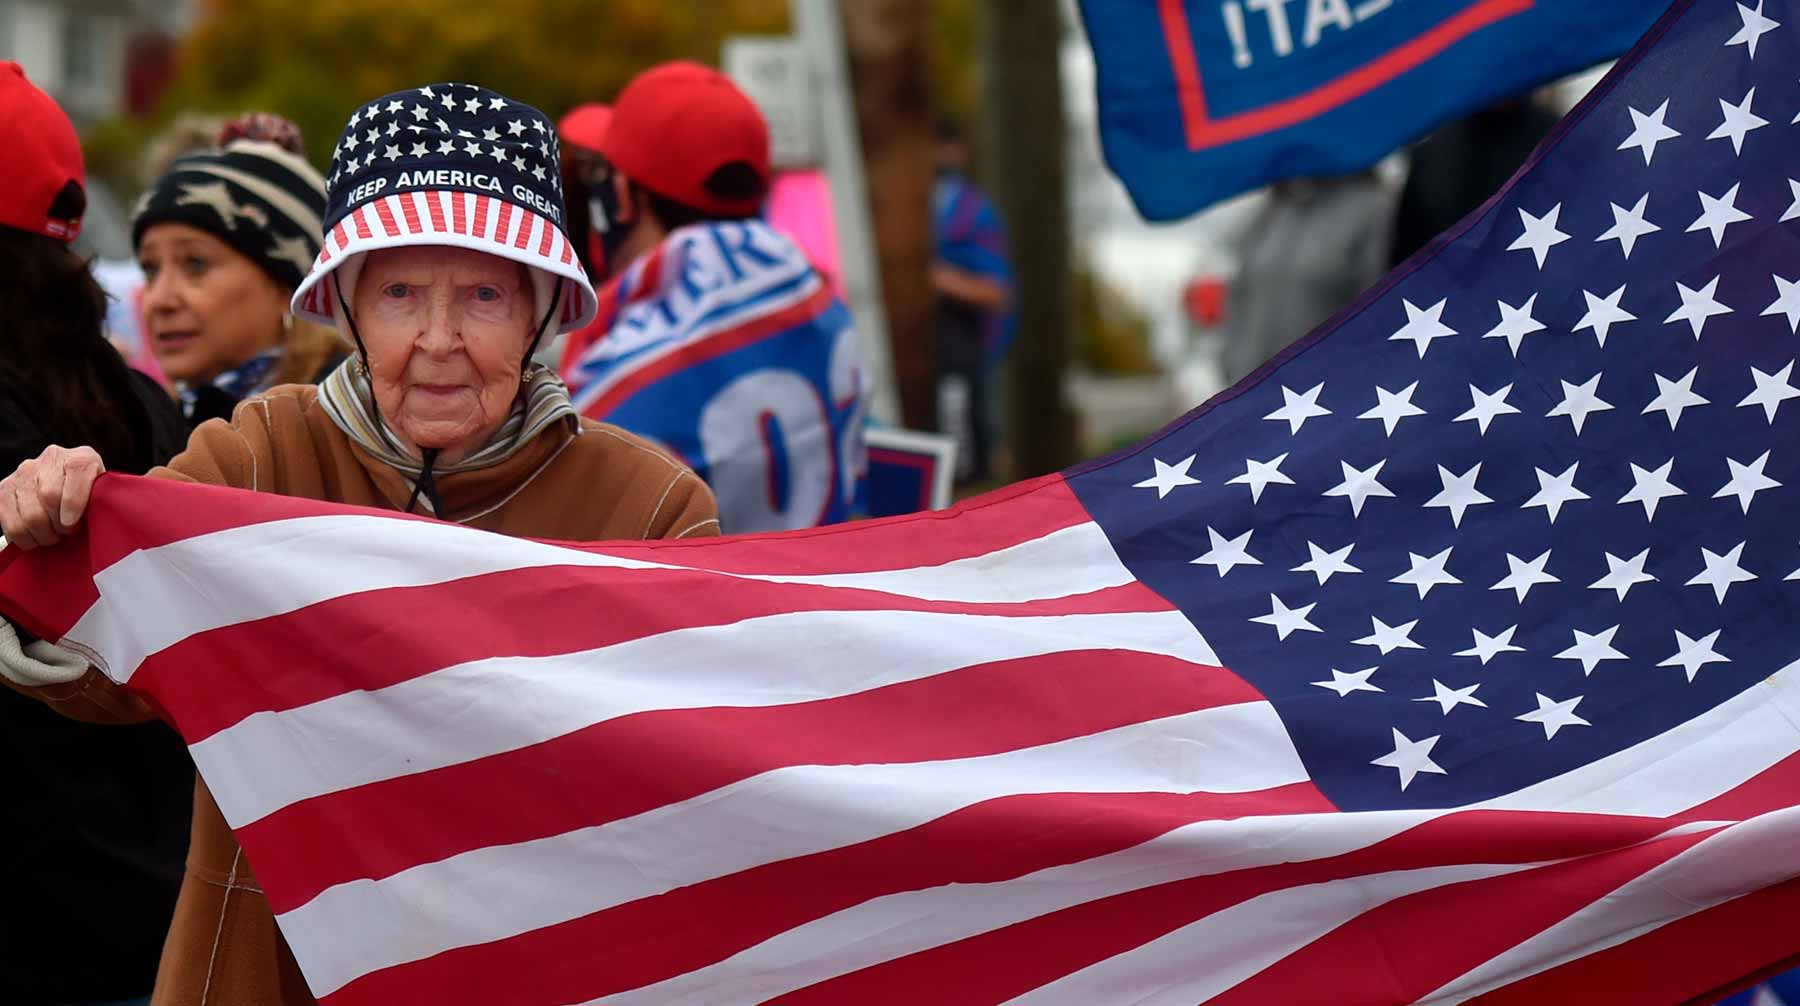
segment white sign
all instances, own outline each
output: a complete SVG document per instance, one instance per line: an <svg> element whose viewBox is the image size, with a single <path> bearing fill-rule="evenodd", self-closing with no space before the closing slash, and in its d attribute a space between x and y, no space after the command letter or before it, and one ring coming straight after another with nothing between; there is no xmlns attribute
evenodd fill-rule
<svg viewBox="0 0 1800 1006"><path fill-rule="evenodd" d="M731 36L724 41L722 51L723 71L734 80L756 104L769 124L772 165L778 170L817 167L821 161L818 109L805 52L797 40L783 36Z"/></svg>

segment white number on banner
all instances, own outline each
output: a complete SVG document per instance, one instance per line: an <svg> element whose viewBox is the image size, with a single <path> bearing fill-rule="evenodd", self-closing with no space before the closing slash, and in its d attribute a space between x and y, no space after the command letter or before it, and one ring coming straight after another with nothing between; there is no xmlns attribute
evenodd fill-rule
<svg viewBox="0 0 1800 1006"><path fill-rule="evenodd" d="M834 449L826 407L811 383L792 370L769 368L746 373L723 387L705 406L699 421L700 444L728 534L809 527L818 522L833 490ZM786 457L786 479L776 461L778 452Z"/></svg>

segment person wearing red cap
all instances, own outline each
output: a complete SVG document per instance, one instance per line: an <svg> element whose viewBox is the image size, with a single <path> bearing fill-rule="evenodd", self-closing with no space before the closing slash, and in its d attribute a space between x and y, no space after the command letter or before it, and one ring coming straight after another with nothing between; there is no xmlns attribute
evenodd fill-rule
<svg viewBox="0 0 1800 1006"><path fill-rule="evenodd" d="M5 803L11 826L0 830L0 861L14 865L6 885L6 938L0 941L0 1000L12 1003L95 1003L139 999L149 993L182 875L191 803L192 766L178 737L160 723L118 728L77 722L19 694L0 688L0 757L8 769ZM84 164L74 129L57 104L27 80L17 63L0 62L0 131L5 137L7 182L0 186L0 469L9 472L53 443L90 446L115 470L139 474L167 461L185 442L187 427L175 405L154 381L130 369L102 334L107 299L86 264L67 247L79 230L86 203ZM9 637L12 650L35 645Z"/></svg>
<svg viewBox="0 0 1800 1006"><path fill-rule="evenodd" d="M605 162L599 151L612 116L611 107L601 103L584 103L570 110L557 124L557 133L561 143L560 167L562 175L571 235L584 234L588 240L577 243L576 250L589 276L603 275L605 256L599 233L594 229L590 205L593 187L588 180L606 177Z"/></svg>
<svg viewBox="0 0 1800 1006"><path fill-rule="evenodd" d="M770 185L769 132L760 111L726 75L692 62L672 62L651 68L626 84L600 134L590 197L591 222L604 247L605 284L597 324L570 337L561 358L563 374L583 414L618 424L673 449L713 486L727 533L807 527L857 517L863 508L866 461L863 432L867 397L856 334L847 310L796 243L757 218Z"/></svg>

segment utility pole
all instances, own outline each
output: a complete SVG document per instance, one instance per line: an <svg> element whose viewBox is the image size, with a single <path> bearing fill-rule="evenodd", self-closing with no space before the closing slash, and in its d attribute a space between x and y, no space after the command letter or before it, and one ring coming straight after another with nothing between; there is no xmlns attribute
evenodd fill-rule
<svg viewBox="0 0 1800 1006"><path fill-rule="evenodd" d="M1065 125L1060 73L1061 5L1047 0L1007 0L983 4L983 52L987 70L987 131L991 188L1005 221L1015 272L1018 336L1011 352L1009 414L1006 439L1015 463L1014 478L1024 479L1058 470L1078 460L1074 420L1064 398L1064 378L1070 353L1072 312L1065 161Z"/></svg>
<svg viewBox="0 0 1800 1006"><path fill-rule="evenodd" d="M870 214L902 420L908 428L928 430L936 429L936 391L935 298L928 275L933 255L930 198L934 172L934 133L929 81L929 4L921 0L839 0L865 165Z"/></svg>

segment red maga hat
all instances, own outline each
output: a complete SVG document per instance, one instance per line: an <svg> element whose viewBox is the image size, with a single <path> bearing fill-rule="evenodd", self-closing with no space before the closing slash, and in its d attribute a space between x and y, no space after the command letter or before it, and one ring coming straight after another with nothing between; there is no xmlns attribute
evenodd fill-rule
<svg viewBox="0 0 1800 1006"><path fill-rule="evenodd" d="M717 170L738 161L748 166L766 189L769 172L769 134L766 121L751 100L723 73L694 62L667 62L645 71L628 83L614 104L612 117L599 152L635 182L660 195L708 213L748 216L759 209L763 193L733 198L708 190L707 181Z"/></svg>
<svg viewBox="0 0 1800 1006"><path fill-rule="evenodd" d="M85 205L85 169L77 134L64 112L48 95L31 83L18 63L0 60L0 126L9 150L7 184L0 186L0 225L68 241L78 234Z"/></svg>
<svg viewBox="0 0 1800 1006"><path fill-rule="evenodd" d="M600 103L586 103L577 106L564 115L557 125L558 134L564 145L600 154L613 113L610 106Z"/></svg>

